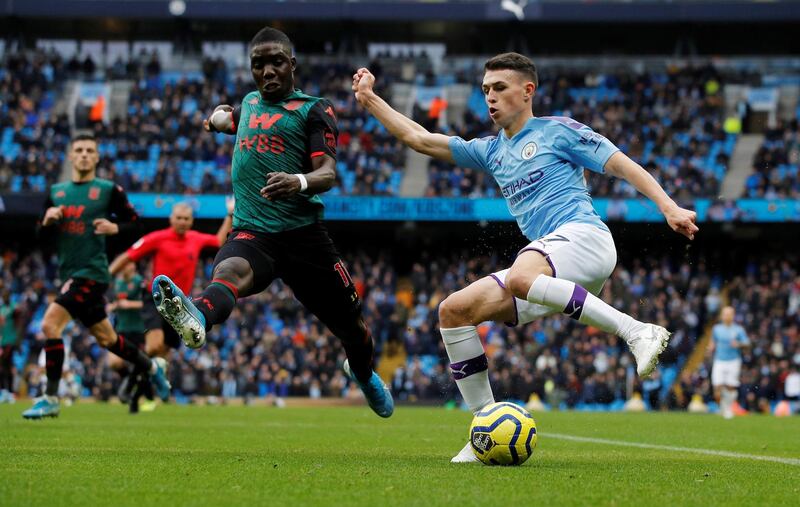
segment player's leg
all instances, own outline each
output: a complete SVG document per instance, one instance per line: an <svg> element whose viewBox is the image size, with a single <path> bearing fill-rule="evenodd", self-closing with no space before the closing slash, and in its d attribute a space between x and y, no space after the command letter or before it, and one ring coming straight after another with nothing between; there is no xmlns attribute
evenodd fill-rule
<svg viewBox="0 0 800 507"><path fill-rule="evenodd" d="M42 331L45 336L45 366L47 377L47 382L44 395L37 399L31 408L23 412L23 417L27 419L40 419L44 417L57 417L60 410L58 399L58 387L62 376L65 353L63 341L61 337L65 327L73 319L63 304L70 289L71 281L67 281L58 298L48 306L42 321Z"/></svg>
<svg viewBox="0 0 800 507"><path fill-rule="evenodd" d="M510 323L515 323L518 318L515 301L502 282L496 275L484 278L448 296L439 306L439 316L440 330L450 363L450 368L457 386L465 402L474 414L495 401L490 385L488 371L488 359L477 331L477 325L486 321L496 321ZM479 463L469 442L450 461L456 463Z"/></svg>
<svg viewBox="0 0 800 507"><path fill-rule="evenodd" d="M372 409L381 417L389 417L393 414L394 404L389 389L373 369L374 345L371 333L361 314L361 301L349 274L325 228L316 224L293 231L286 235L290 240L283 248L287 250L286 258L279 262L277 273L292 289L297 299L321 320L342 343L348 358L344 367L349 377L357 382Z"/></svg>
<svg viewBox="0 0 800 507"><path fill-rule="evenodd" d="M592 226L566 226L534 243L520 252L505 280L507 287L514 296L531 303L550 307L563 313L580 322L619 336L627 341L636 360L638 374L646 378L655 368L659 355L667 345L669 334L664 328L640 322L608 305L581 284L590 282L599 288L612 271L617 259L610 234Z"/></svg>
<svg viewBox="0 0 800 507"><path fill-rule="evenodd" d="M14 389L13 382L13 360L14 345L4 345L0 350L0 403L11 403L15 402L13 394Z"/></svg>
<svg viewBox="0 0 800 507"><path fill-rule="evenodd" d="M133 341L125 339L123 335L117 334L107 318L103 319L88 326L90 332L96 339L99 344L111 352L121 357L133 365L136 374L147 374L161 399L166 401L169 396L170 386L166 376L166 362L161 358L150 359Z"/></svg>

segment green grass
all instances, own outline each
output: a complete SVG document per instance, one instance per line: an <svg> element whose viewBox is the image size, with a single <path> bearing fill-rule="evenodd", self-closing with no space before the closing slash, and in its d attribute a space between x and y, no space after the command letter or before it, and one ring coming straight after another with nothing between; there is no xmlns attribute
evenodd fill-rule
<svg viewBox="0 0 800 507"><path fill-rule="evenodd" d="M554 413L535 414L541 436L535 454L524 466L507 468L450 464L448 459L464 445L470 416L465 412L401 407L391 419L383 421L364 408L296 408L160 406L156 412L129 416L120 405L84 404L64 409L57 420L25 421L19 416L28 403L0 406L0 506L123 505L199 506L203 505L346 506L408 505L462 507L472 505L511 506L593 505L798 505L800 494L800 466L673 451L634 448L547 438L549 433L794 458L800 458L800 418L745 417L726 422L717 417L671 413L632 414Z"/></svg>

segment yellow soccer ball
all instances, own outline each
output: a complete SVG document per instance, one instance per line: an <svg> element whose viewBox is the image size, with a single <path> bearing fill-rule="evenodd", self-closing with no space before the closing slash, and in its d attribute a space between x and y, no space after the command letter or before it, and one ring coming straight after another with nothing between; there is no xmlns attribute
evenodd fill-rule
<svg viewBox="0 0 800 507"><path fill-rule="evenodd" d="M470 428L470 441L472 449L480 461L487 465L519 465L525 462L532 454L537 442L537 431L534 419L523 407L507 402L501 402L488 405L475 415Z"/></svg>

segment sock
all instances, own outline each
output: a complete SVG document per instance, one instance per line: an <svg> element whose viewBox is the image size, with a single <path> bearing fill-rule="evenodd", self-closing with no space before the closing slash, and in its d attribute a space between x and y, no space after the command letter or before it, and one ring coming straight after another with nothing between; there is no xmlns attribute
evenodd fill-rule
<svg viewBox="0 0 800 507"><path fill-rule="evenodd" d="M475 413L488 404L495 403L488 377L488 360L486 356L475 326L465 326L456 328L441 328L440 330L450 362L450 369L461 395L471 411Z"/></svg>
<svg viewBox="0 0 800 507"><path fill-rule="evenodd" d="M132 364L133 364L135 371L150 371L153 365L152 360L139 348L132 342L126 340L122 334L118 334L118 340L106 349L110 351Z"/></svg>
<svg viewBox="0 0 800 507"><path fill-rule="evenodd" d="M348 359L351 370L358 381L363 384L369 381L372 376L373 371L374 349L374 345L371 334L367 331L364 335L363 331L361 334L365 336L362 341L345 340L340 337Z"/></svg>
<svg viewBox="0 0 800 507"><path fill-rule="evenodd" d="M229 282L219 279L214 279L210 285L201 293L199 297L193 300L195 307L204 315L206 322L206 331L210 330L214 325L223 322L227 319L236 303L238 296L238 290Z"/></svg>
<svg viewBox="0 0 800 507"><path fill-rule="evenodd" d="M46 396L57 396L59 383L62 375L65 353L63 340L60 338L48 338L45 342L46 371L47 377L47 384L45 392Z"/></svg>
<svg viewBox="0 0 800 507"><path fill-rule="evenodd" d="M644 324L610 306L578 284L565 280L543 275L539 275L531 286L527 296L528 301L534 303L556 308L572 318L584 324L590 325L628 340Z"/></svg>

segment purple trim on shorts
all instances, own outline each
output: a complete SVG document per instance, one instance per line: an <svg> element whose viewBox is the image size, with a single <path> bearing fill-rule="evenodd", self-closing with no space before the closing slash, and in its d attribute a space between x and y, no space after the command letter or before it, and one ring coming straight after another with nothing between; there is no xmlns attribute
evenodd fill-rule
<svg viewBox="0 0 800 507"><path fill-rule="evenodd" d="M563 312L563 313L576 320L579 320L585 305L585 301L588 293L586 289L576 283L572 295Z"/></svg>
<svg viewBox="0 0 800 507"><path fill-rule="evenodd" d="M477 373L488 370L488 360L485 354L482 354L474 358L463 361L449 364L454 380L460 380Z"/></svg>
<svg viewBox="0 0 800 507"><path fill-rule="evenodd" d="M505 322L504 324L509 327L514 327L518 324L519 320L516 299L512 294L512 300L514 307L514 313L515 317L514 322ZM494 274L489 274L496 282L501 288L505 290L506 288L505 284Z"/></svg>
<svg viewBox="0 0 800 507"><path fill-rule="evenodd" d="M527 251L535 251L539 253L544 256L550 266L553 273L553 278L557 278L557 272L555 267L553 263L550 258L549 254L542 250L534 247L526 247L518 252L517 257L523 253Z"/></svg>
<svg viewBox="0 0 800 507"><path fill-rule="evenodd" d="M502 289L506 289L506 287L504 283L494 274L490 274L490 275L497 283Z"/></svg>

